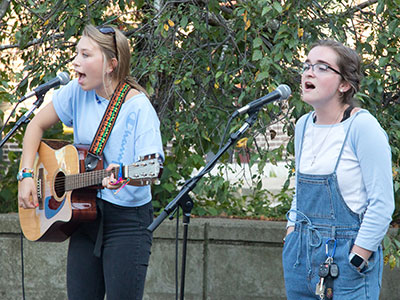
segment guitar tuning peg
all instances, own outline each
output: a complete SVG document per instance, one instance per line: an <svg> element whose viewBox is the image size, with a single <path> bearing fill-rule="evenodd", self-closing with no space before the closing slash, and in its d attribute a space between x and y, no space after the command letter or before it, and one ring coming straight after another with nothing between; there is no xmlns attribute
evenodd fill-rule
<svg viewBox="0 0 400 300"><path fill-rule="evenodd" d="M159 179L156 179L156 181L155 179L153 183L156 185L160 185L160 183L161 183Z"/></svg>

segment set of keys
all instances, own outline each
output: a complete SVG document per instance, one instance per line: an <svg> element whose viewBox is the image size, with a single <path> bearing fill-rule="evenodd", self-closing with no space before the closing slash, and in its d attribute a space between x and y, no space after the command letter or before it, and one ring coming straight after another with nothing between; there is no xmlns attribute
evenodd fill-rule
<svg viewBox="0 0 400 300"><path fill-rule="evenodd" d="M315 294L319 296L321 300L322 299L333 299L333 280L339 276L339 270L338 265L333 262L333 257L336 247L336 239L335 242L334 247L332 255L328 255L328 243L333 239L326 241L326 251L327 257L326 261L319 266L318 275L320 279L316 286L316 290Z"/></svg>
<svg viewBox="0 0 400 300"><path fill-rule="evenodd" d="M332 257L328 257L326 261L319 266L318 275L320 279L316 286L316 295L317 295L322 299L333 299L333 280L339 276L339 269L337 264L333 263L333 259Z"/></svg>

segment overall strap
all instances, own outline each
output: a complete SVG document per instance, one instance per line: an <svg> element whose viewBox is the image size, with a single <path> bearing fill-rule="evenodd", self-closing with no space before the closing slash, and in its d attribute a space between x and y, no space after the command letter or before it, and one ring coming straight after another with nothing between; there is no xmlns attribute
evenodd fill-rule
<svg viewBox="0 0 400 300"><path fill-rule="evenodd" d="M300 170L300 163L302 151L304 138L307 125L309 119L313 112L309 112L306 119L304 123L304 127L303 128L301 138L299 151L298 160L296 169L299 170Z"/></svg>
<svg viewBox="0 0 400 300"><path fill-rule="evenodd" d="M119 84L115 90L109 102L105 112L90 147L87 155L85 159L85 170L90 171L95 169L108 139L117 118L119 112L125 99L131 88L130 85L122 81Z"/></svg>
<svg viewBox="0 0 400 300"><path fill-rule="evenodd" d="M336 164L334 170L335 173L337 169L343 152L343 150L345 146L347 139L348 138L351 127L352 124L355 118L357 117L358 113L356 113L353 118L350 122L349 126L347 130L346 135L341 148Z"/></svg>

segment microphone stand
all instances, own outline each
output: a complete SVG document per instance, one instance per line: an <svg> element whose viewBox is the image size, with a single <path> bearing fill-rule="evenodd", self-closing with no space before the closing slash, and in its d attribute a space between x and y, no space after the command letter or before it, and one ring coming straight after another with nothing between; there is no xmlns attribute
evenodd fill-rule
<svg viewBox="0 0 400 300"><path fill-rule="evenodd" d="M8 133L0 142L0 148L4 147L3 146L6 142L15 132L22 124L26 123L26 124L30 122L29 118L36 109L40 107L44 100L44 94L37 95L37 99L29 110L16 122L14 126ZM22 102L20 99L19 103Z"/></svg>
<svg viewBox="0 0 400 300"><path fill-rule="evenodd" d="M256 120L260 108L258 108L248 112L249 117L245 121L245 122L239 130L231 134L229 140L207 164L200 172L199 174L186 181L178 195L166 206L162 212L147 228L151 233L155 230L167 216L180 207L182 208L183 214L183 221L184 229L183 238L182 257L181 276L180 299L183 300L184 296L185 276L186 266L187 239L188 233L188 227L190 220L191 211L194 205L192 200L188 193L193 190L198 182L204 175L212 170L218 160L227 150L230 146L236 143L236 142L246 130L252 126Z"/></svg>

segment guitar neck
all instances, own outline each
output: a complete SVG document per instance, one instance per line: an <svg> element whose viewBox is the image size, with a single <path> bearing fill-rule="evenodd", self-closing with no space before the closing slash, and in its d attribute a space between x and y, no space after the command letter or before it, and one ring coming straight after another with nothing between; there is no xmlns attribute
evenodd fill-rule
<svg viewBox="0 0 400 300"><path fill-rule="evenodd" d="M153 182L157 183L162 171L162 166L157 155L150 155L141 160L130 165L122 166L122 178L124 179L128 178L137 186L141 186L150 184ZM113 174L116 179L118 178L120 167L116 167L110 171L106 171L105 169L69 175L64 175L65 177L61 178L57 178L55 184L57 189L66 191L102 185L102 180L107 177Z"/></svg>
<svg viewBox="0 0 400 300"><path fill-rule="evenodd" d="M102 180L106 177L110 176L113 173L116 179L119 171L118 167L110 171L106 171L105 169L101 170L96 170L88 172L82 173L77 174L67 175L65 179L65 190L68 191L89 187L102 185Z"/></svg>

